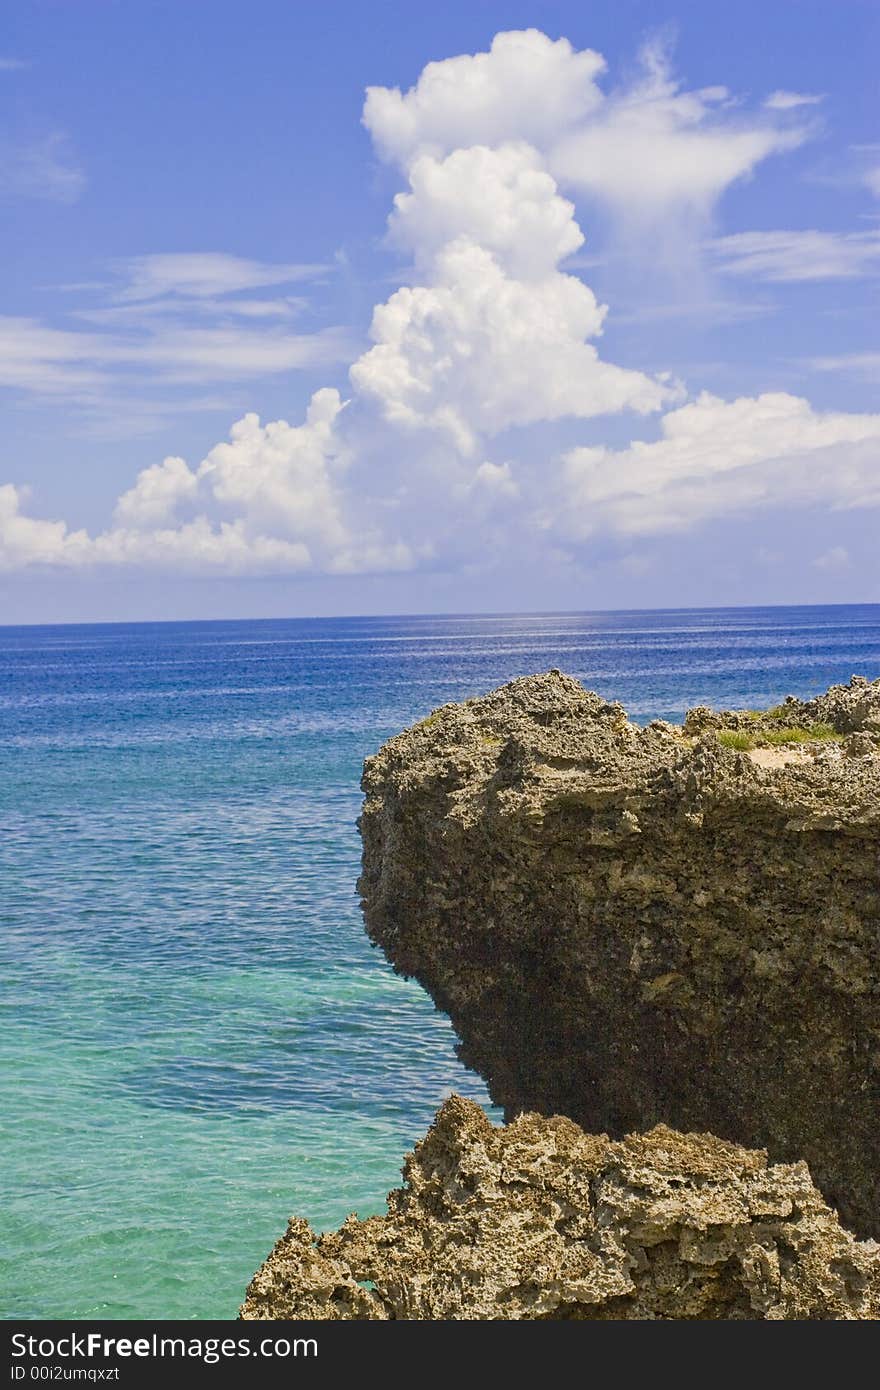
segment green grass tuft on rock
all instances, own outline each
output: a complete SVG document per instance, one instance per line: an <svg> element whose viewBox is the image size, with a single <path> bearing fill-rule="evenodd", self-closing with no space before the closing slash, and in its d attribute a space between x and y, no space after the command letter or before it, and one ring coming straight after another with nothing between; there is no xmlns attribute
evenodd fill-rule
<svg viewBox="0 0 880 1390"><path fill-rule="evenodd" d="M755 747L794 744L803 744L818 741L841 741L843 737L828 723L818 723L813 725L750 731L727 729L718 730L717 738L723 746L739 751L747 751Z"/></svg>

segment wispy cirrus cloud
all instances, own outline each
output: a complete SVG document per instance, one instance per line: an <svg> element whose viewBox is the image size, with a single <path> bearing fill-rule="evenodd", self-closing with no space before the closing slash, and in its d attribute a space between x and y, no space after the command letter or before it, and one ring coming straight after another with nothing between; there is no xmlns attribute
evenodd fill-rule
<svg viewBox="0 0 880 1390"><path fill-rule="evenodd" d="M39 133L21 133L8 126L0 130L0 199L6 201L20 199L39 199L62 203L71 203L77 200L86 186L86 176L77 158L68 134L61 130L44 130ZM14 56L2 56L0 60L0 75L26 71L31 67L30 61Z"/></svg>
<svg viewBox="0 0 880 1390"><path fill-rule="evenodd" d="M121 302L160 299L170 297L189 299L216 299L220 296L230 296L243 291L313 280L332 271L332 263L314 264L271 264L216 251L205 252L167 253L136 257L119 263L118 270L124 281L113 296Z"/></svg>
<svg viewBox="0 0 880 1390"><path fill-rule="evenodd" d="M783 89L777 89L766 98L763 104L766 109L780 111L788 111L819 104L825 99L823 94L808 94L795 92Z"/></svg>
<svg viewBox="0 0 880 1390"><path fill-rule="evenodd" d="M0 386L38 397L66 400L104 427L111 416L121 432L142 432L152 417L159 424L169 412L160 395L171 386L206 387L337 365L350 360L356 348L348 331L335 327L296 332L288 323L308 306L300 295L257 297L262 289L276 290L323 275L327 267L268 263L213 252L141 257L111 268L112 279L64 287L71 293L93 300L89 307L67 308L61 323L0 315ZM136 409L132 397L135 384L143 398Z"/></svg>
<svg viewBox="0 0 880 1390"><path fill-rule="evenodd" d="M880 198L880 160L875 164L870 165L862 171L862 181L864 185L874 197Z"/></svg>
<svg viewBox="0 0 880 1390"><path fill-rule="evenodd" d="M62 132L56 131L35 139L23 139L8 135L0 135L0 197L5 199L35 198L64 203L74 202L82 193L86 185L86 177L75 156L69 137Z"/></svg>
<svg viewBox="0 0 880 1390"><path fill-rule="evenodd" d="M152 320L184 317L195 322L210 319L221 321L283 319L293 319L308 308L308 299L304 296L285 295L278 297L255 299L209 297L201 297L188 300L183 304L175 297L106 304L97 307L72 310L71 316L79 321L103 327L116 325L130 327L144 327Z"/></svg>
<svg viewBox="0 0 880 1390"><path fill-rule="evenodd" d="M875 197L880 197L880 142L860 142L851 144L820 160L805 176L808 182L839 190L864 189Z"/></svg>
<svg viewBox="0 0 880 1390"><path fill-rule="evenodd" d="M348 332L333 328L301 334L219 326L207 328L162 325L139 337L110 333L91 333L48 327L32 319L0 315L0 384L43 394L76 396L85 385L110 389L115 368L141 367L144 381L150 371L187 382L242 381L265 375L331 365L348 359L352 345Z"/></svg>
<svg viewBox="0 0 880 1390"><path fill-rule="evenodd" d="M807 365L814 370L824 372L836 372L845 374L858 379L873 382L880 382L880 352L867 351L814 357L807 360Z"/></svg>
<svg viewBox="0 0 880 1390"><path fill-rule="evenodd" d="M779 230L744 232L715 238L707 244L718 268L724 274L775 282L786 282L839 279L857 279L880 272L880 231L854 232L807 230Z"/></svg>

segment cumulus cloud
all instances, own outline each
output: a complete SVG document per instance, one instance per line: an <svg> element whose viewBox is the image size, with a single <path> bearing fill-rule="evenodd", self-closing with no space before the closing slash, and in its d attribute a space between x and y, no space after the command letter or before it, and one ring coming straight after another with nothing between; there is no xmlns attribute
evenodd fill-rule
<svg viewBox="0 0 880 1390"><path fill-rule="evenodd" d="M650 442L636 441L622 451L599 447L573 449L564 457L561 526L567 534L583 538L601 529L632 535L679 531L710 519L746 513L759 507L820 505L836 508L880 506L880 415L814 411L807 400L781 392L727 401L705 392L694 401L663 416L660 439Z"/></svg>
<svg viewBox="0 0 880 1390"><path fill-rule="evenodd" d="M512 426L634 409L642 413L657 409L677 391L672 385L602 361L587 339L600 333L604 314L591 291L576 278L556 273L531 282L508 277L487 250L463 238L443 249L431 285L402 288L374 312L372 335L377 344L351 368L352 383L361 394L375 399L389 423L445 430L462 454L473 455L482 434L492 435Z"/></svg>
<svg viewBox="0 0 880 1390"><path fill-rule="evenodd" d="M408 169L421 153L441 158L455 149L520 140L544 149L564 131L578 124L604 101L595 80L607 67L603 56L591 50L576 51L565 37L555 41L536 29L496 34L489 51L428 63L414 86L404 93L395 88L369 87L362 118L381 156Z"/></svg>
<svg viewBox="0 0 880 1390"><path fill-rule="evenodd" d="M303 426L292 426L281 420L264 425L252 414L233 425L229 440L217 444L195 470L174 456L141 471L134 484L117 502L112 528L94 535L68 529L64 522L33 519L22 511L27 492L8 484L0 488L0 569L11 570L29 566L82 567L98 564L169 568L190 572L227 573L295 573L315 568L332 573L358 573L365 569L397 570L412 567L414 555L402 541L389 543L367 526L355 526L345 517L346 502L339 484L346 467L346 448L336 429L344 405L336 391L324 388L313 395Z"/></svg>
<svg viewBox="0 0 880 1390"><path fill-rule="evenodd" d="M401 288L374 311L371 333L375 345L352 366L350 377L357 394L376 402L385 420L394 425L442 430L463 455L474 455L482 438L516 426L569 417L582 418L629 409L648 413L674 397L676 388L667 381L604 362L590 340L601 334L605 311L585 284L560 270L558 264L584 243L571 202L561 197L538 152L529 143L504 141L494 149L479 143L447 155L427 153L419 134L418 119L435 136L450 115L440 98L447 90L438 72L420 95L421 84L401 102L416 102L418 120L404 122L414 160L409 171L409 191L397 195L389 222L390 239L412 253L421 284ZM480 102L489 103L476 126L486 131L496 118L501 85L490 63L500 53L503 73L509 77L508 46L501 44L478 69ZM522 37L546 62L579 57L531 31ZM474 70L453 60L452 77L461 70L470 82Z"/></svg>
<svg viewBox="0 0 880 1390"><path fill-rule="evenodd" d="M161 462L142 470L132 488L119 497L115 511L115 519L121 528L145 529L158 526L172 520L183 503L194 500L197 492L198 479L181 457L169 456Z"/></svg>
<svg viewBox="0 0 880 1390"><path fill-rule="evenodd" d="M70 532L64 522L38 519L22 514L22 506L27 500L27 490L7 483L0 486L0 571L9 571L34 565L49 565L75 563L77 554L90 543L85 532Z"/></svg>
<svg viewBox="0 0 880 1390"><path fill-rule="evenodd" d="M710 245L722 273L773 282L813 281L831 279L853 279L876 273L880 268L880 232L849 233L833 231L801 230L746 232L715 238Z"/></svg>
<svg viewBox="0 0 880 1390"><path fill-rule="evenodd" d="M303 425L295 427L282 420L262 426L257 416L250 414L233 426L230 440L214 447L200 466L197 477L220 505L244 517L261 533L273 532L306 538L323 552L332 551L349 541L342 521L334 472L343 464L344 450L334 426L343 407L339 392L325 387L313 396Z"/></svg>
<svg viewBox="0 0 880 1390"><path fill-rule="evenodd" d="M706 221L716 200L730 184L750 174L763 159L801 144L810 128L782 117L815 99L778 91L758 113L747 114L721 85L686 91L674 77L668 47L659 39L645 44L641 54L641 74L634 83L604 92L599 83L607 64L594 50L576 51L565 38L554 42L537 30L497 34L488 52L457 57L428 65L415 85L403 94L399 89L369 88L363 118L381 155L411 171L421 155L440 159L454 150L518 139L539 151L547 169L564 188L600 201L632 225L666 219Z"/></svg>
<svg viewBox="0 0 880 1390"><path fill-rule="evenodd" d="M880 504L876 462L880 417L815 413L805 400L776 394L728 402L706 394L683 406L684 388L659 367L653 374L603 359L598 350L607 310L571 268L584 239L574 208L604 204L630 224L705 224L724 188L807 135L792 100L749 115L719 86L683 91L661 46L647 46L637 82L604 91L602 56L531 30L497 35L489 51L429 64L410 90L369 88L363 118L379 153L399 170L402 184L389 216L388 242L410 261L399 288L373 310L370 346L349 366L350 400L331 387L315 392L301 425L246 414L195 466L174 455L145 468L118 500L111 525L94 534L28 516L25 492L9 484L0 491L0 567L115 565L153 566L210 573L354 573L460 563L522 544L577 545L597 530L630 535L675 529L781 500L839 506ZM136 368L158 380L222 382L340 361L347 345L339 331L290 334L282 288L320 275L322 266L263 263L214 251L137 258L117 268L121 281L76 333L20 321L0 337L0 381L45 390L101 393L111 372ZM643 416L665 409L658 440L617 448L544 449L538 427L628 412ZM729 264L761 248L720 243Z"/></svg>
<svg viewBox="0 0 880 1390"><path fill-rule="evenodd" d="M430 274L438 253L462 236L488 251L508 274L531 281L555 271L558 263L584 244L584 236L575 219L573 204L559 195L555 181L545 170L539 153L526 144L506 143L495 149L480 145L457 151L442 160L426 154L416 159L409 173L410 191L396 195L389 223L390 240L414 256L416 267Z"/></svg>

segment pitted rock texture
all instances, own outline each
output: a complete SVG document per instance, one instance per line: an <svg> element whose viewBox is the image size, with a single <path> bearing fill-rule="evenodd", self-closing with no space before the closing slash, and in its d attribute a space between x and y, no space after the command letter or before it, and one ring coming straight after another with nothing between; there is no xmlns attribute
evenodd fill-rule
<svg viewBox="0 0 880 1390"><path fill-rule="evenodd" d="M464 1062L483 1075L508 1119L522 1111L567 1115L589 1130L620 1135L661 1122L768 1149L772 1162L806 1160L820 1188L858 1235L880 1234L880 758L876 736L880 685L857 680L791 712L794 723L830 723L846 740L802 745L798 759L768 768L718 742L718 727L736 727L737 716L694 711L682 730L658 721L640 730L622 710L557 671L515 681L484 697L445 707L388 743L365 764L361 892L368 933L402 974L416 977L453 1021ZM779 726L775 715L748 716L749 728Z"/></svg>
<svg viewBox="0 0 880 1390"><path fill-rule="evenodd" d="M248 1287L242 1319L872 1319L880 1315L880 1245L858 1241L843 1228L812 1183L806 1164L768 1166L766 1155L699 1134L684 1135L662 1126L618 1142L585 1133L569 1119L523 1115L506 1127L493 1127L477 1104L452 1096L403 1168L405 1186L388 1194L388 1216L347 1220L337 1232L316 1237L306 1222L294 1219Z"/></svg>
<svg viewBox="0 0 880 1390"><path fill-rule="evenodd" d="M769 711L714 711L706 707L698 707L688 712L684 727L685 734L697 734L709 729L735 729L755 732L772 731L826 724L840 735L857 734L868 737L862 745L865 751L874 751L874 740L880 740L880 680L869 682L865 677L853 676L849 684L833 686L825 693L809 701L801 701L791 696Z"/></svg>

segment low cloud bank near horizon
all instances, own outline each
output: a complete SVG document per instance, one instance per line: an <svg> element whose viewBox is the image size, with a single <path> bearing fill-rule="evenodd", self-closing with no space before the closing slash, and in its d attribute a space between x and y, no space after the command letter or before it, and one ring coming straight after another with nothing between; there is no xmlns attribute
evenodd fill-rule
<svg viewBox="0 0 880 1390"><path fill-rule="evenodd" d="M361 574L461 564L499 549L547 547L579 554L597 535L635 537L696 527L712 519L777 507L865 508L880 505L880 415L816 410L800 396L774 391L732 400L690 391L658 363L651 373L616 364L599 351L607 309L566 265L586 240L576 217L600 208L627 246L688 257L711 240L713 210L727 187L810 137L805 114L819 98L777 90L751 114L722 86L682 91L661 45L647 45L636 81L605 91L602 56L532 30L497 35L489 51L428 64L411 90L368 88L363 119L377 152L405 181L388 218L388 242L410 261L406 282L373 310L369 347L349 366L347 400L335 385L316 390L301 424L244 415L195 467L174 455L143 469L119 498L107 529L94 534L31 514L25 486L0 485L0 568L121 566L207 574ZM100 323L117 331L133 320L160 324L130 357L197 381L235 361L238 376L341 361L346 344L339 333L296 335L283 325L296 306L283 288L321 273L321 266L272 266L213 253L138 258ZM108 347L98 332L62 334L29 321L0 336L0 380L25 385L95 388ZM809 279L818 260L830 276L854 274L877 255L873 235L805 243L795 234L753 233L713 241L727 273ZM549 433L554 425L613 416L635 416L640 437L619 448L592 445L561 449ZM175 330L173 316L181 299L205 314L222 301L243 327ZM274 300L233 298L268 288L280 291Z"/></svg>

